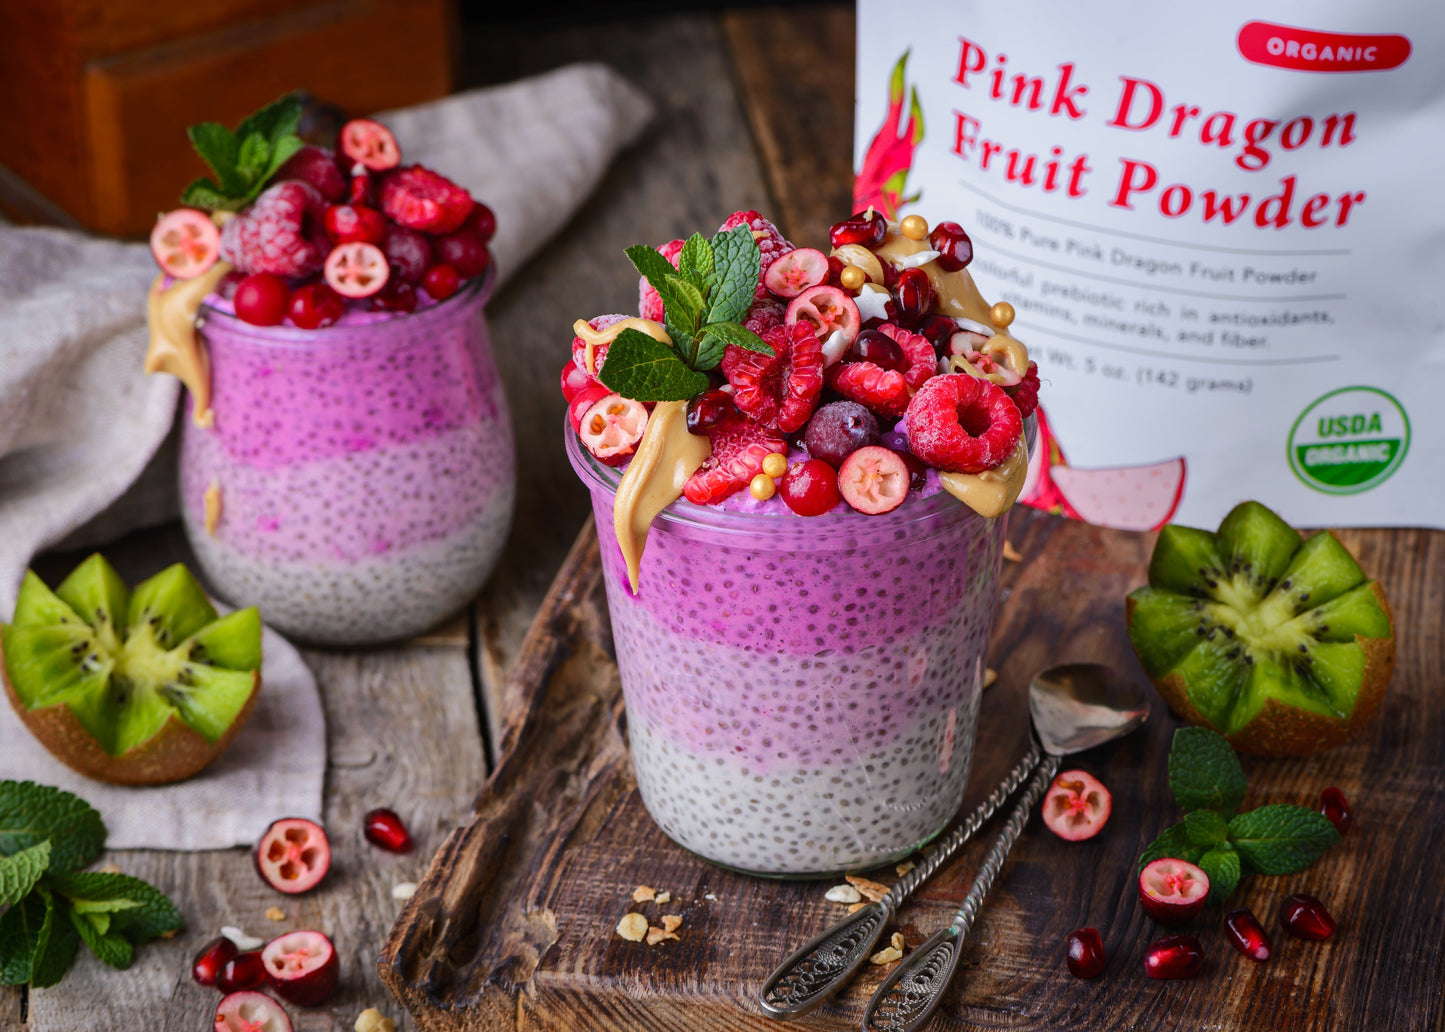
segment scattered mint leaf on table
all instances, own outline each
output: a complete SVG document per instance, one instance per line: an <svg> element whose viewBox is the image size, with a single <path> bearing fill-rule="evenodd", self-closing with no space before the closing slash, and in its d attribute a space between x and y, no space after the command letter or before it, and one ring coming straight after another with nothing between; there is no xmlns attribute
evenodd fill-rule
<svg viewBox="0 0 1445 1032"><path fill-rule="evenodd" d="M1155 860L1167 857L1187 860L1192 863L1203 853L1203 849L1190 843L1186 825L1182 822L1167 829L1147 847L1140 857L1138 864L1139 870Z"/></svg>
<svg viewBox="0 0 1445 1032"><path fill-rule="evenodd" d="M29 894L49 866L51 845L48 839L11 856L0 857L0 907L12 906Z"/></svg>
<svg viewBox="0 0 1445 1032"><path fill-rule="evenodd" d="M1227 843L1210 850L1200 857L1198 865L1210 879L1209 902L1222 902L1232 895L1237 887L1242 875L1242 867L1239 854Z"/></svg>
<svg viewBox="0 0 1445 1032"><path fill-rule="evenodd" d="M127 969L133 960L133 945L118 933L108 931L109 925L109 914L83 915L71 908L69 918L80 939L101 961L114 968Z"/></svg>
<svg viewBox="0 0 1445 1032"><path fill-rule="evenodd" d="M1262 874L1272 875L1292 873L1304 869L1317 860L1326 848L1340 841L1340 836L1332 823L1319 812L1300 806L1284 804L1271 804L1239 814L1229 822L1230 841L1250 867Z"/></svg>
<svg viewBox="0 0 1445 1032"><path fill-rule="evenodd" d="M88 914L109 913L111 928L122 933L134 943L142 943L179 928L182 922L180 913L164 894L139 878L119 873L93 872L74 872L54 881L55 890L68 898L78 911Z"/></svg>
<svg viewBox="0 0 1445 1032"><path fill-rule="evenodd" d="M31 988L43 988L58 984L72 964L79 945L79 936L66 914L68 907L64 900L56 899L42 884L35 892L45 902L45 916L40 937L35 945L29 978Z"/></svg>
<svg viewBox="0 0 1445 1032"><path fill-rule="evenodd" d="M1187 727L1176 730L1169 758L1169 780L1171 791L1180 807L1186 811L1206 809L1235 812L1243 802L1247 786L1247 781L1239 760L1233 749L1223 737L1205 728Z"/></svg>
<svg viewBox="0 0 1445 1032"><path fill-rule="evenodd" d="M47 840L51 842L49 873L62 873L83 867L91 863L100 855L106 835L106 830L98 812L79 797L54 787L39 785L32 782L0 781L0 855L10 856Z"/></svg>
<svg viewBox="0 0 1445 1032"><path fill-rule="evenodd" d="M1187 814L1184 821L1187 837L1191 845L1210 849L1226 842L1228 835L1228 824L1219 812L1212 810L1196 810Z"/></svg>

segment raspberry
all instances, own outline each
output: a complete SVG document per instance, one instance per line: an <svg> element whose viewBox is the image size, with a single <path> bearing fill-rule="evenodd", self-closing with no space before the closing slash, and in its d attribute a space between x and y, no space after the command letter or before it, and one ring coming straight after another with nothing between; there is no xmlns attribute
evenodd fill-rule
<svg viewBox="0 0 1445 1032"><path fill-rule="evenodd" d="M348 182L331 151L317 146L308 145L301 148L280 167L275 176L276 181L296 180L308 183L319 192L326 201L336 203L348 192Z"/></svg>
<svg viewBox="0 0 1445 1032"><path fill-rule="evenodd" d="M767 331L784 323L787 307L781 302L770 296L753 302L743 320L745 326L760 337L765 335Z"/></svg>
<svg viewBox="0 0 1445 1032"><path fill-rule="evenodd" d="M748 486L754 476L761 472L764 459L771 453L786 452L786 440L780 435L766 429L741 413L734 413L706 432L712 444L712 454L684 485L684 496L696 505L719 501Z"/></svg>
<svg viewBox="0 0 1445 1032"><path fill-rule="evenodd" d="M746 224L752 232L761 252L761 261L758 284L755 289L755 297L760 300L770 296L762 277L774 260L795 249L793 244L785 238L774 224L756 211L735 211L720 227L719 232L724 232Z"/></svg>
<svg viewBox="0 0 1445 1032"><path fill-rule="evenodd" d="M1022 433L1022 421L1017 407L1002 389L986 380L958 373L933 377L914 396L907 407L909 445L914 454L937 469L954 472L977 473L997 466L1012 454Z"/></svg>
<svg viewBox="0 0 1445 1032"><path fill-rule="evenodd" d="M650 285L645 277L639 277L639 313L642 318L659 322L664 319L664 305L657 291ZM676 268L679 263L679 256L685 241L677 238L657 249Z"/></svg>
<svg viewBox="0 0 1445 1032"><path fill-rule="evenodd" d="M895 342L909 363L906 372L886 369L868 361L842 361L827 370L827 384L841 394L887 416L901 416L908 406L910 396L936 373L936 360L933 346L926 338L889 323L883 323L876 328Z"/></svg>
<svg viewBox="0 0 1445 1032"><path fill-rule="evenodd" d="M1038 405L1038 392L1040 384L1036 363L1030 362L1025 375L1021 382L1011 388L1003 388L1014 401L1019 410L1021 417L1026 418L1034 412Z"/></svg>
<svg viewBox="0 0 1445 1032"><path fill-rule="evenodd" d="M221 233L220 256L245 274L269 273L292 278L303 278L319 272L330 248L321 229L322 196L309 184L296 180L287 180L271 186L260 195L248 210L227 222Z"/></svg>
<svg viewBox="0 0 1445 1032"><path fill-rule="evenodd" d="M733 401L738 408L764 426L790 433L801 428L812 414L823 385L823 362L821 341L814 334L810 325L800 321L792 326L778 326L767 331L762 337L775 351L769 356L732 345L726 348L721 364L723 373L735 389Z"/></svg>
<svg viewBox="0 0 1445 1032"><path fill-rule="evenodd" d="M574 336L572 343L572 361L580 369L587 373L586 342L580 336ZM595 331L602 331L629 317L620 313L596 317L588 321L588 325ZM604 343L593 348L593 361L595 371L600 373L609 345Z"/></svg>
<svg viewBox="0 0 1445 1032"><path fill-rule="evenodd" d="M466 191L441 175L419 165L401 167L386 177L380 189L380 207L395 222L408 228L436 234L449 233L459 228L472 212L474 201Z"/></svg>

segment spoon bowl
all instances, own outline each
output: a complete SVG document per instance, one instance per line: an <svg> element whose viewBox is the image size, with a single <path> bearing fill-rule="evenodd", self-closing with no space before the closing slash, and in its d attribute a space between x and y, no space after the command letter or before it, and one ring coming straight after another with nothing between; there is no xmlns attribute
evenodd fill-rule
<svg viewBox="0 0 1445 1032"><path fill-rule="evenodd" d="M1064 756L1090 749L1127 734L1145 722L1150 709L1144 692L1135 681L1125 678L1105 665L1094 663L1072 663L1050 667L1036 675L1029 687L1030 712L1035 732L1044 751L1053 756Z"/></svg>

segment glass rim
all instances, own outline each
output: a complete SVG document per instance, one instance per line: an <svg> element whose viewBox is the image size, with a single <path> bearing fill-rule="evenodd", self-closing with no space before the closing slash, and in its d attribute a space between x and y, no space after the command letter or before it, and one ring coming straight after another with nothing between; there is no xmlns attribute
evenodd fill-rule
<svg viewBox="0 0 1445 1032"><path fill-rule="evenodd" d="M391 318L358 325L334 325L312 329L284 325L260 326L245 322L233 313L220 310L203 301L200 309L198 326L204 337L204 323L214 320L228 329L245 335L262 346L285 346L299 344L314 348L336 344L341 336L341 331L366 332L410 320L419 320L408 324L414 327L439 313L478 299L483 306L489 301L496 284L496 267L493 261L482 275L468 279L454 295L418 311Z"/></svg>

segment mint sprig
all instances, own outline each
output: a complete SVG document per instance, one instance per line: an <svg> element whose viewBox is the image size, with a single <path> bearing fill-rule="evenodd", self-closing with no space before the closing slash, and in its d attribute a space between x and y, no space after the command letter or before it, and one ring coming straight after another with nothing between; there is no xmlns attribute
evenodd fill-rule
<svg viewBox="0 0 1445 1032"><path fill-rule="evenodd" d="M106 832L98 811L69 792L31 782L0 781L0 906L8 907L0 917L0 983L40 988L58 983L70 967L82 941L105 963L123 969L130 965L134 946L179 929L182 921L179 911L163 893L142 880L127 875L78 870L98 858L103 849Z"/></svg>
<svg viewBox="0 0 1445 1032"><path fill-rule="evenodd" d="M285 162L304 145L297 133L301 116L301 104L296 94L288 94L251 115L240 123L234 132L217 123L201 123L187 129L194 148L212 171L215 179L198 178L186 187L181 198L181 204L212 210L236 210L253 200Z"/></svg>
<svg viewBox="0 0 1445 1032"><path fill-rule="evenodd" d="M1341 838L1332 823L1315 809L1289 804L1271 804L1238 813L1247 789L1247 779L1232 747L1218 733L1198 726L1177 729L1169 757L1170 789L1180 807L1186 811L1184 820L1168 828L1146 848L1139 859L1140 868L1157 859L1171 857L1198 864L1210 878L1210 902L1224 901L1233 893L1242 878L1252 873L1271 875L1294 873L1308 867Z"/></svg>
<svg viewBox="0 0 1445 1032"><path fill-rule="evenodd" d="M661 298L664 308L664 328L673 343L666 345L637 330L624 330L613 340L599 374L600 382L617 393L641 402L687 400L708 389L707 372L718 367L728 344L772 356L773 348L739 322L752 303L761 265L761 253L747 226L740 226L707 239L696 233L683 244L676 269L658 250L641 244L626 248L625 255Z"/></svg>

